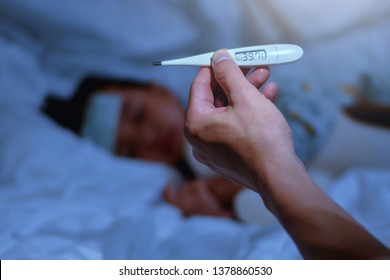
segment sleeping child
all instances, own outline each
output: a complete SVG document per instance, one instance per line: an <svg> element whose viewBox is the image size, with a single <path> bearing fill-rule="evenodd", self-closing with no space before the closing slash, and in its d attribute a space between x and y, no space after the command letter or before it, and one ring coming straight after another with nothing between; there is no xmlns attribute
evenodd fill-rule
<svg viewBox="0 0 390 280"><path fill-rule="evenodd" d="M50 95L41 110L60 125L91 141L100 147L120 157L127 157L162 163L176 169L182 178L179 188L175 183L168 184L163 193L164 199L181 210L185 216L198 215L205 215L229 218L247 222L252 222L267 226L276 225L276 220L265 207L258 194L221 177L195 160L183 134L183 128L185 113L181 105L171 92L162 86L151 83L141 83L137 81L97 77L88 77L82 81L72 98L64 101ZM360 135L367 135L367 126L361 125L340 114L325 110L318 104L307 99L303 100L293 94L285 100L281 99L278 102L292 129L297 153L306 164L311 160L318 163L324 158L331 156L339 157L335 143L345 138L343 134L353 133L353 137ZM267 68L261 80L256 82L257 87L262 86L270 74ZM382 135L374 135L388 139L389 134ZM319 147L326 152L319 156Z"/></svg>
<svg viewBox="0 0 390 280"><path fill-rule="evenodd" d="M244 193L249 190L221 177L206 167L197 162L193 157L190 147L186 142L183 132L183 128L185 112L181 105L169 91L163 87L152 83L141 83L137 81L97 77L88 77L82 81L72 98L68 100L62 100L52 96L48 97L42 108L43 112L55 120L58 124L91 141L98 146L120 157L126 157L162 163L176 169L182 178L179 188L174 181L165 188L163 196L166 201L178 207L186 216L197 215L204 215L224 217L238 219L234 206L235 199L240 192ZM261 202L260 197L256 196L256 200Z"/></svg>

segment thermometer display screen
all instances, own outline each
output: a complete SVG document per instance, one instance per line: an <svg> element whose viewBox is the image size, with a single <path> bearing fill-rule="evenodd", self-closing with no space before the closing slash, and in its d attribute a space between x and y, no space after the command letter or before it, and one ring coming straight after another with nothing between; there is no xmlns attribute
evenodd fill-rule
<svg viewBox="0 0 390 280"><path fill-rule="evenodd" d="M235 57L234 57L236 61L243 61L241 62L249 61L247 62L254 61L261 61L266 60L267 56L267 55L266 51L262 49L263 50L245 51L235 53Z"/></svg>

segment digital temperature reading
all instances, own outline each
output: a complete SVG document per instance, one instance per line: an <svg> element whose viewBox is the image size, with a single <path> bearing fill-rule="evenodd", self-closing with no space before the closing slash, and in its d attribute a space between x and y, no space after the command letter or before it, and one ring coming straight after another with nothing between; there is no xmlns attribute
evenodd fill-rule
<svg viewBox="0 0 390 280"><path fill-rule="evenodd" d="M249 61L257 61L266 60L267 56L267 54L265 50L257 50L253 51L244 51L235 53L235 55L234 59L237 61L244 61L242 62Z"/></svg>

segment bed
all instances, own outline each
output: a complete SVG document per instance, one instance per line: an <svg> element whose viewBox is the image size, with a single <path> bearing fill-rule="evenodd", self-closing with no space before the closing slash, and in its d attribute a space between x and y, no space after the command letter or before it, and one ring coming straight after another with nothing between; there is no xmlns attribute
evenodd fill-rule
<svg viewBox="0 0 390 280"><path fill-rule="evenodd" d="M235 222L227 219L198 216L186 218L177 209L161 200L161 191L175 172L166 166L135 160L117 158L61 128L39 112L38 108L50 92L65 97L69 95L82 77L89 73L107 74L161 83L174 92L182 103L186 104L189 87L197 69L192 67L153 68L152 61L189 55L224 47L235 47L254 44L287 42L300 44L305 50L304 59L294 64L272 68L272 78L286 87L310 89L310 94L320 100L325 100L336 108L353 101L353 97L347 89L358 84L362 73L368 73L382 81L383 97L389 88L390 5L384 1L343 2L323 1L321 8L306 5L307 9L302 11L298 6L307 4L305 0L295 1L296 7L287 1L193 1L189 3L182 1L74 1L70 2L3 0L0 6L0 211L0 259L300 259L301 255L286 232L278 225L271 227ZM336 176L327 170L317 168L310 171L313 177L327 193L347 210L384 244L390 247L390 166L351 167ZM323 20L330 14L336 19L331 22ZM302 18L315 23L309 26ZM339 10L331 10L336 2Z"/></svg>

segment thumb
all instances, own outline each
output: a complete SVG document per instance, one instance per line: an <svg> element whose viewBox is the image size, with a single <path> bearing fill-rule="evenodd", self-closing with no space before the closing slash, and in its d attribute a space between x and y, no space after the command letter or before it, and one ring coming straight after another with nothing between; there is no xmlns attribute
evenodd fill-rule
<svg viewBox="0 0 390 280"><path fill-rule="evenodd" d="M212 66L215 79L220 86L221 86L230 102L235 99L235 94L239 93L249 83L242 72L229 53L225 50L217 50L212 57Z"/></svg>

